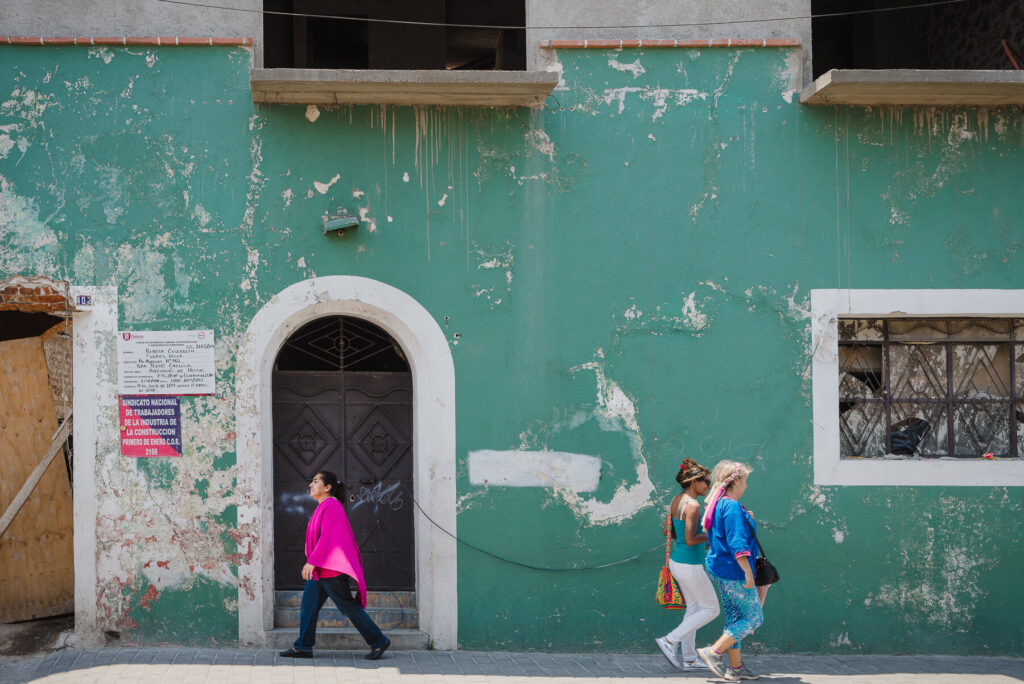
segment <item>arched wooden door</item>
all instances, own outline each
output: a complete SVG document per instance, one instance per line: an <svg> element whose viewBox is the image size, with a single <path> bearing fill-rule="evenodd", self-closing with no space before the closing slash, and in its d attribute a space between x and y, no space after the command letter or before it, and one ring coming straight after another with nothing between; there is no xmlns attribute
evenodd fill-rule
<svg viewBox="0 0 1024 684"><path fill-rule="evenodd" d="M304 548L305 528L316 502L308 496L308 483L320 469L336 473L344 485L344 503L362 555L368 588L372 591L413 591L415 586L413 521L412 376L401 348L383 329L356 317L332 316L316 320L295 331L278 354L273 374L275 581L277 591L302 588L300 572L305 560Z"/></svg>

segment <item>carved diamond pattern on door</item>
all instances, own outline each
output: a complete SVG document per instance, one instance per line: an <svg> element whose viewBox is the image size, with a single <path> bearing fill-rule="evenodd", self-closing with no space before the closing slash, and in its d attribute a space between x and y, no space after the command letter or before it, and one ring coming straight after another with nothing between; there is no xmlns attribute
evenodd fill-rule
<svg viewBox="0 0 1024 684"><path fill-rule="evenodd" d="M388 473L391 467L384 467L385 463L392 462L403 455L410 443L395 426L381 407L377 405L367 416L348 441L349 453L359 459L368 459L369 462L363 461L368 470L375 470L381 478Z"/></svg>
<svg viewBox="0 0 1024 684"><path fill-rule="evenodd" d="M301 474L307 472L310 468L315 471L323 465L338 446L338 441L333 433L310 406L305 406L293 421L282 430L281 438L276 441L278 448L286 458L301 461L303 468L293 463Z"/></svg>

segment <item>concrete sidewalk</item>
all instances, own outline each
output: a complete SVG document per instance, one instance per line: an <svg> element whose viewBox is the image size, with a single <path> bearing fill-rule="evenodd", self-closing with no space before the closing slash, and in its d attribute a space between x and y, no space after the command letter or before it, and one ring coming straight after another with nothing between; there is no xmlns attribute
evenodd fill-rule
<svg viewBox="0 0 1024 684"><path fill-rule="evenodd" d="M684 679L699 682L711 680L709 673L679 672L658 655L566 654L445 651L388 652L380 662L364 661L364 652L322 651L312 661L281 658L269 650L120 647L94 649L67 649L46 655L0 658L0 682L96 683L163 682L178 684L284 683L407 684L454 682L465 684L540 684L573 680L598 682ZM843 682L915 683L1000 684L1024 681L1024 658L929 656L825 656L753 655L746 658L747 665L762 675L761 681L816 684Z"/></svg>

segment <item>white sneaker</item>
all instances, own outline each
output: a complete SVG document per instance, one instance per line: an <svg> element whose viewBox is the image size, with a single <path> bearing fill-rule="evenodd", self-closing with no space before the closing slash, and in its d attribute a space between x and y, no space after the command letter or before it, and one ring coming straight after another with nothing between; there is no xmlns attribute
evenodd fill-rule
<svg viewBox="0 0 1024 684"><path fill-rule="evenodd" d="M683 669L683 664L678 653L678 644L670 644L664 637L660 637L655 640L662 653L671 664L678 669Z"/></svg>
<svg viewBox="0 0 1024 684"><path fill-rule="evenodd" d="M724 678L726 673L726 667L723 662L723 654L716 654L711 646L697 649L698 655L707 666L710 671L720 678Z"/></svg>
<svg viewBox="0 0 1024 684"><path fill-rule="evenodd" d="M704 661L697 657L694 661L683 661L683 670L708 670L710 669Z"/></svg>

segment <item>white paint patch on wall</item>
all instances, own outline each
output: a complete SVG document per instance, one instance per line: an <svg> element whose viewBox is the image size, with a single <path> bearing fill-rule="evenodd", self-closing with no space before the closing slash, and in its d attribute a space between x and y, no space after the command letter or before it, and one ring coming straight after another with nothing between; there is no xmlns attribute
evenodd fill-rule
<svg viewBox="0 0 1024 684"><path fill-rule="evenodd" d="M627 520L643 509L654 504L655 490L644 454L644 440L639 427L635 401L615 382L606 377L603 364L604 350L598 349L595 360L569 369L573 374L587 369L594 373L597 386L596 404L593 410L593 415L602 431L623 433L628 437L631 454L634 460L636 481L632 483L620 482L609 502L582 498L578 493L566 490L558 490L560 495L575 512L593 525L607 525Z"/></svg>
<svg viewBox="0 0 1024 684"><path fill-rule="evenodd" d="M652 121L656 120L663 115L671 104L684 106L696 100L704 100L708 99L708 93L692 89L672 89L645 87L633 87L606 89L600 97L608 105L617 102L619 115L624 112L627 96L631 94L638 94L642 100L653 102L654 110Z"/></svg>
<svg viewBox="0 0 1024 684"><path fill-rule="evenodd" d="M601 471L601 458L594 456L567 452L511 450L480 450L470 452L468 462L470 483L476 485L519 487L543 487L560 488L585 492L597 489Z"/></svg>
<svg viewBox="0 0 1024 684"><path fill-rule="evenodd" d="M632 73L634 78L638 77L647 72L638 59L631 63L622 63L612 56L608 63L610 67L618 71Z"/></svg>
<svg viewBox="0 0 1024 684"><path fill-rule="evenodd" d="M542 154L548 157L551 162L554 162L554 158L556 150L554 144L546 133L540 130L533 130L527 134L527 139L534 148Z"/></svg>
<svg viewBox="0 0 1024 684"><path fill-rule="evenodd" d="M330 187L340 180L340 174L337 174L326 183L315 181L314 184L315 189L321 194L326 194Z"/></svg>
<svg viewBox="0 0 1024 684"><path fill-rule="evenodd" d="M692 332L699 336L709 327L710 323L708 316L699 308L695 298L697 292L693 292L686 295L681 309L682 319L686 327Z"/></svg>

